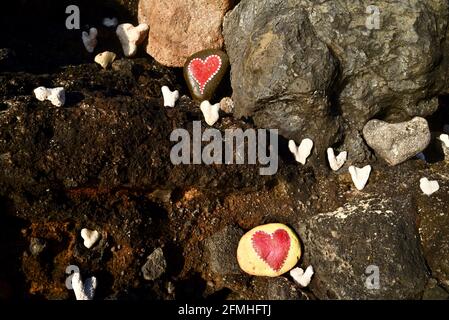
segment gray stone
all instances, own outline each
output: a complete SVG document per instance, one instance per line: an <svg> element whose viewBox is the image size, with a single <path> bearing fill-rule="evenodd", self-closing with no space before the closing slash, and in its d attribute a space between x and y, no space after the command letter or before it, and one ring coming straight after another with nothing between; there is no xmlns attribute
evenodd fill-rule
<svg viewBox="0 0 449 320"><path fill-rule="evenodd" d="M431 135L427 121L424 118L416 117L409 121L391 124L380 120L372 120L367 123L363 129L363 135L368 145L375 150L376 154L383 158L389 165L397 165L415 156L426 149L431 140Z"/></svg>
<svg viewBox="0 0 449 320"><path fill-rule="evenodd" d="M163 252L161 248L158 248L152 252L148 257L146 262L141 269L145 280L149 280L152 281L157 279L162 276L162 275L166 270L167 264Z"/></svg>
<svg viewBox="0 0 449 320"><path fill-rule="evenodd" d="M334 212L321 213L298 225L298 229L304 243L305 251L304 264L314 266L315 274L309 289L320 299L420 299L428 280L426 264L421 252L418 233L415 224L417 217L416 210L413 206L412 197L404 197L393 198L367 197L354 200ZM373 289L366 286L367 277L374 273L366 268L370 266L377 266L379 271L379 289Z"/></svg>
<svg viewBox="0 0 449 320"><path fill-rule="evenodd" d="M351 161L363 161L371 156L359 139L349 137L359 134L368 120L375 118L396 122L405 121L414 116L426 116L434 113L438 106L437 95L449 92L449 50L448 23L449 5L446 0L381 1L375 2L380 11L380 29L370 29L365 25L370 16L366 11L372 3L368 0L323 1L319 0L243 0L225 17L224 26L225 43L231 64L231 79L236 116L252 116L256 125L263 127L278 128L284 137L300 141L307 136L315 141L319 155L333 143L344 142L343 149L351 150Z"/></svg>
<svg viewBox="0 0 449 320"><path fill-rule="evenodd" d="M205 242L205 246L209 259L209 267L211 271L221 276L232 275L238 275L242 273L238 265L236 255L238 243L244 233L241 229L234 226L227 226L210 237Z"/></svg>
<svg viewBox="0 0 449 320"><path fill-rule="evenodd" d="M29 249L32 255L36 257L37 256L44 251L47 245L47 242L43 239L33 237L32 239L31 237Z"/></svg>

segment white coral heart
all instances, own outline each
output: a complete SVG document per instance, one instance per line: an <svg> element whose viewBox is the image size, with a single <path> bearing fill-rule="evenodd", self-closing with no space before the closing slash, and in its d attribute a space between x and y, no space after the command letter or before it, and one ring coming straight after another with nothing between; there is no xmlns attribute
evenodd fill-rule
<svg viewBox="0 0 449 320"><path fill-rule="evenodd" d="M48 100L55 106L59 107L64 105L65 103L65 91L63 87L51 88L46 88L42 86L37 88L33 91L34 93L36 98L41 101Z"/></svg>
<svg viewBox="0 0 449 320"><path fill-rule="evenodd" d="M343 166L347 159L347 152L345 151L338 154L340 155L336 156L335 156L333 148L329 148L327 149L327 153L329 164L330 166L333 171L337 171Z"/></svg>
<svg viewBox="0 0 449 320"><path fill-rule="evenodd" d="M75 272L72 277L72 287L74 291L76 299L79 300L91 300L93 299L95 294L95 290L97 286L97 281L95 277L87 278L84 284L82 280L79 272Z"/></svg>
<svg viewBox="0 0 449 320"><path fill-rule="evenodd" d="M107 17L103 19L103 25L107 27L113 27L117 26L118 22L117 18L113 17L114 18L109 18Z"/></svg>
<svg viewBox="0 0 449 320"><path fill-rule="evenodd" d="M290 139L288 146L291 153L295 156L295 160L300 163L304 165L306 164L307 159L310 155L314 144L312 140L308 138L302 140L301 144L297 147L294 141Z"/></svg>
<svg viewBox="0 0 449 320"><path fill-rule="evenodd" d="M219 103L212 105L211 105L209 101L205 100L207 101L203 101L200 105L200 108L204 116L206 123L210 126L214 125L218 120L219 118L219 113L220 105Z"/></svg>
<svg viewBox="0 0 449 320"><path fill-rule="evenodd" d="M176 102L179 98L179 92L178 90L172 91L166 86L163 86L161 89L163 96L164 102L164 106L167 107L171 107L173 108L175 106Z"/></svg>
<svg viewBox="0 0 449 320"><path fill-rule="evenodd" d="M81 237L83 238L84 242L84 246L89 249L97 242L100 237L100 233L99 232L95 230L91 230L84 228L81 231Z"/></svg>
<svg viewBox="0 0 449 320"><path fill-rule="evenodd" d="M443 142L447 149L448 147L449 149L449 135L447 134L442 134L439 136L439 140Z"/></svg>
<svg viewBox="0 0 449 320"><path fill-rule="evenodd" d="M367 183L372 169L370 165L367 165L366 167L360 168L354 166L350 166L349 169L354 184L359 191L363 190Z"/></svg>
<svg viewBox="0 0 449 320"><path fill-rule="evenodd" d="M426 178L422 178L421 180L420 178L420 187L424 194L428 195L429 196L431 195L439 190L439 185L438 181L430 181Z"/></svg>
<svg viewBox="0 0 449 320"><path fill-rule="evenodd" d="M129 23L119 24L116 30L116 33L121 43L124 53L126 57L131 57L135 55L137 51L137 46L144 41L148 33L149 28L147 24L140 24L136 27Z"/></svg>
<svg viewBox="0 0 449 320"><path fill-rule="evenodd" d="M90 28L88 33L85 31L82 32L82 40L84 45L86 49L89 53L92 53L97 45L97 40L98 30L95 28Z"/></svg>
<svg viewBox="0 0 449 320"><path fill-rule="evenodd" d="M290 271L290 275L296 283L300 285L302 288L306 287L310 284L314 271L312 266L308 266L305 271L301 268L295 268Z"/></svg>

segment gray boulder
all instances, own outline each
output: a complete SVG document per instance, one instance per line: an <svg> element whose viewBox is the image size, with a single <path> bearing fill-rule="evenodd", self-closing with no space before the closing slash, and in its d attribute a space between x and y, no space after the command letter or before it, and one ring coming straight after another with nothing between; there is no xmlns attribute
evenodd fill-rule
<svg viewBox="0 0 449 320"><path fill-rule="evenodd" d="M391 165L397 165L413 157L426 149L431 140L431 135L427 121L423 118L419 117L415 117L410 121L392 124L378 120L372 120L367 123L363 129L363 135L368 145L375 150L376 153Z"/></svg>
<svg viewBox="0 0 449 320"><path fill-rule="evenodd" d="M372 197L358 199L333 212L321 213L298 225L304 243L305 251L305 264L314 266L315 273L310 288L319 299L420 299L424 291L428 280L426 264L421 253L418 232L415 225L416 214L411 197L392 198L388 199ZM378 271L378 283L374 277Z"/></svg>
<svg viewBox="0 0 449 320"><path fill-rule="evenodd" d="M372 3L368 0L354 1L350 0L336 1L306 0L243 0L225 17L224 26L225 45L231 62L231 79L236 116L252 116L256 125L262 127L279 128L282 135L297 142L306 137L314 139L318 154L334 143L341 142L349 153L352 161L362 161L371 157L361 138L361 130L368 120L374 118L397 122L408 120L415 116L423 117L432 114L438 107L437 95L449 92L449 50L448 23L449 5L446 0L378 1L380 29L373 28L367 24L374 15L366 10Z"/></svg>

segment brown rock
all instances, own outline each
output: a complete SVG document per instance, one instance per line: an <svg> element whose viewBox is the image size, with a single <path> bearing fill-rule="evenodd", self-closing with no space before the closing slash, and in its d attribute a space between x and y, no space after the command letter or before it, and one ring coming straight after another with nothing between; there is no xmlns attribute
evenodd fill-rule
<svg viewBox="0 0 449 320"><path fill-rule="evenodd" d="M150 28L147 52L160 63L167 66L176 67L182 67L187 57L199 51L207 49L220 49L223 45L222 24L225 13L232 8L234 0L139 0L138 17L139 23L144 23L148 24Z"/></svg>

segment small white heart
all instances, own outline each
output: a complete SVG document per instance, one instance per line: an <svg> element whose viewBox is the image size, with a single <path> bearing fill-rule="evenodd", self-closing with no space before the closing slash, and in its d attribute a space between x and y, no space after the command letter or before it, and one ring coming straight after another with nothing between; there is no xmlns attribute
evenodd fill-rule
<svg viewBox="0 0 449 320"><path fill-rule="evenodd" d="M84 246L89 249L98 241L100 237L100 233L99 232L95 230L90 230L85 228L81 230L81 237L83 238L84 242Z"/></svg>
<svg viewBox="0 0 449 320"><path fill-rule="evenodd" d="M449 135L447 134L442 134L439 136L439 140L443 142L446 148L449 148Z"/></svg>
<svg viewBox="0 0 449 320"><path fill-rule="evenodd" d="M96 277L87 278L84 284L82 280L79 272L75 272L72 277L72 287L74 291L76 299L79 300L93 300L95 294L95 290L97 286L97 282Z"/></svg>
<svg viewBox="0 0 449 320"><path fill-rule="evenodd" d="M100 53L95 56L94 61L98 64L104 69L105 69L115 60L116 56L116 54L112 52L108 51L107 51Z"/></svg>
<svg viewBox="0 0 449 320"><path fill-rule="evenodd" d="M312 266L308 266L305 271L301 268L295 268L290 271L290 275L297 284L304 288L308 286L310 284L314 271Z"/></svg>
<svg viewBox="0 0 449 320"><path fill-rule="evenodd" d="M359 191L363 190L367 183L370 176L370 175L372 168L369 164L366 167L360 168L353 166L349 166L349 171L350 173L354 184Z"/></svg>
<svg viewBox="0 0 449 320"><path fill-rule="evenodd" d="M63 87L51 88L47 88L40 86L42 87L35 88L34 93L37 99L41 101L48 100L55 106L60 107L64 105L65 103L65 91Z"/></svg>
<svg viewBox="0 0 449 320"><path fill-rule="evenodd" d="M109 18L107 17L103 19L103 25L107 27L113 27L117 26L118 22L117 18L113 17L114 18Z"/></svg>
<svg viewBox="0 0 449 320"><path fill-rule="evenodd" d="M164 102L164 106L173 108L175 106L176 102L179 98L179 92L178 90L172 91L166 86L163 86L161 89L163 96Z"/></svg>
<svg viewBox="0 0 449 320"><path fill-rule="evenodd" d="M422 178L421 180L420 178L420 187L423 193L429 196L438 191L439 189L439 185L438 181L430 181L426 178Z"/></svg>
<svg viewBox="0 0 449 320"><path fill-rule="evenodd" d="M215 125L214 124L218 121L219 117L219 113L220 105L219 103L212 105L211 105L209 101L203 101L200 105L200 109L202 112L206 122L209 126Z"/></svg>
<svg viewBox="0 0 449 320"><path fill-rule="evenodd" d="M126 57L131 57L135 55L137 51L137 46L144 41L147 36L149 28L147 24L140 24L135 27L129 23L125 23L117 26L116 33L122 45L123 50Z"/></svg>
<svg viewBox="0 0 449 320"><path fill-rule="evenodd" d="M300 163L304 165L306 164L307 159L310 155L314 144L312 140L308 138L302 140L301 144L298 147L293 140L290 140L288 146L291 153L295 156L295 160Z"/></svg>
<svg viewBox="0 0 449 320"><path fill-rule="evenodd" d="M97 38L98 32L96 28L90 28L88 33L84 31L82 33L82 40L84 45L86 49L89 53L92 53L97 45Z"/></svg>
<svg viewBox="0 0 449 320"><path fill-rule="evenodd" d="M329 148L327 149L327 153L329 164L330 166L333 171L337 171L343 166L347 159L347 153L346 151L339 153L339 155L337 157L335 156L333 148Z"/></svg>

